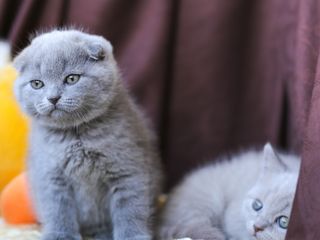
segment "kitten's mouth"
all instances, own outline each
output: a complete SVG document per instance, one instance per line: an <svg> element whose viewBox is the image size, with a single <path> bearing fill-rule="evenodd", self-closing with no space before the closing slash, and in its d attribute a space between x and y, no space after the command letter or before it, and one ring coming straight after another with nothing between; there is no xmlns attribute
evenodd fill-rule
<svg viewBox="0 0 320 240"><path fill-rule="evenodd" d="M48 114L47 116L50 117L57 118L62 117L66 115L69 115L73 113L74 112L60 107L55 106Z"/></svg>
<svg viewBox="0 0 320 240"><path fill-rule="evenodd" d="M50 117L54 117L59 113L64 112L62 109L58 108L56 106L49 112L48 116Z"/></svg>
<svg viewBox="0 0 320 240"><path fill-rule="evenodd" d="M52 113L58 110L59 110L55 105L53 108L49 113L49 115L52 115Z"/></svg>
<svg viewBox="0 0 320 240"><path fill-rule="evenodd" d="M259 239L257 235L257 233L253 233L255 234L252 234L252 239L258 240Z"/></svg>
<svg viewBox="0 0 320 240"><path fill-rule="evenodd" d="M259 233L252 231L254 230L249 229L251 230L248 230L248 232L251 237L250 239L256 239L254 240L258 239L257 233L258 234Z"/></svg>

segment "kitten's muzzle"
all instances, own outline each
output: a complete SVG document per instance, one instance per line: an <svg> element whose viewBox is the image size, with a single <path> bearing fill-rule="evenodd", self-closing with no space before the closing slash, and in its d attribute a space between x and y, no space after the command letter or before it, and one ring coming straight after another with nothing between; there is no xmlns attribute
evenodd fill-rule
<svg viewBox="0 0 320 240"><path fill-rule="evenodd" d="M256 226L257 225L253 225L254 233L253 237L254 235L255 237L257 233L263 231L264 229L264 228Z"/></svg>
<svg viewBox="0 0 320 240"><path fill-rule="evenodd" d="M57 97L52 97L48 98L48 101L54 105L56 105L59 100L61 97L62 96L55 96Z"/></svg>

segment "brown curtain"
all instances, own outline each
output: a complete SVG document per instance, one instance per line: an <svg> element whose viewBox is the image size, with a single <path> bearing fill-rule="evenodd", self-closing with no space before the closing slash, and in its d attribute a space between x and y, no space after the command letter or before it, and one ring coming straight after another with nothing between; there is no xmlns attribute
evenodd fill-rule
<svg viewBox="0 0 320 240"><path fill-rule="evenodd" d="M268 141L279 147L303 154L303 160L293 212L287 239L308 240L320 239L320 160L320 67L318 63L320 36L320 2L316 0L236 0L232 1L210 0L145 0L128 1L110 0L0 0L0 36L10 40L16 53L27 44L28 34L58 26L71 25L84 28L89 32L102 35L111 40L126 83L138 101L145 109L159 135L159 144L168 178L168 188L177 183L185 173L200 164L227 152L254 145L261 145Z"/></svg>

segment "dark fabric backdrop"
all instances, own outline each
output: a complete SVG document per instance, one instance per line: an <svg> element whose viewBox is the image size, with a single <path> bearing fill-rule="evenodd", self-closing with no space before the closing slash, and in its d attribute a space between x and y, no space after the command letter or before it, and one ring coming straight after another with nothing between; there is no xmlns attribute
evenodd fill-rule
<svg viewBox="0 0 320 240"><path fill-rule="evenodd" d="M320 74L319 55L320 31L320 2L316 0L236 0L232 1L210 0L150 0L146 1L96 0L0 0L0 36L11 41L15 52L26 46L29 33L56 26L72 25L83 28L92 33L103 35L113 43L116 57L122 70L124 78L137 100L145 109L159 135L159 144L168 179L168 186L173 186L189 170L221 154L254 145L259 146L270 140L276 146L303 154L303 160L293 212L287 239L320 240L320 167L319 161L320 153Z"/></svg>

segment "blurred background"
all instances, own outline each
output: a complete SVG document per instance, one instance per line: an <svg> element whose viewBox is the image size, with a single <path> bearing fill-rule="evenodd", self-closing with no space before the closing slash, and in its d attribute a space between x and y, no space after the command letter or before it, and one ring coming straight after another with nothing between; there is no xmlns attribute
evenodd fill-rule
<svg viewBox="0 0 320 240"><path fill-rule="evenodd" d="M292 105L287 96L294 94L289 85L293 80L293 48L295 36L295 20L292 15L294 10L290 4L282 1L189 1L154 0L146 1L102 1L70 0L66 1L0 0L0 36L12 44L14 55L28 44L28 37L38 31L46 31L54 27L75 26L91 33L102 35L111 41L125 81L139 104L144 108L158 134L163 160L169 175L169 185L175 184L184 173L200 163L230 151L263 144L268 141L283 148L299 149L301 138L296 122L290 115L294 114Z"/></svg>
<svg viewBox="0 0 320 240"><path fill-rule="evenodd" d="M168 178L167 189L171 188L190 170L216 157L253 146L259 147L268 141L279 148L298 153L304 153L302 168L293 214L294 218L289 229L288 239L320 239L319 220L320 187L313 188L319 184L320 170L318 157L320 153L319 96L320 92L318 74L320 3L316 0L225 0L137 0L133 1L99 0L0 0L0 37L11 44L13 56L28 44L28 37L38 31L46 31L56 27L74 26L94 34L102 35L111 41L114 47L114 52L126 83L132 94L145 111L158 135L161 154Z"/></svg>

